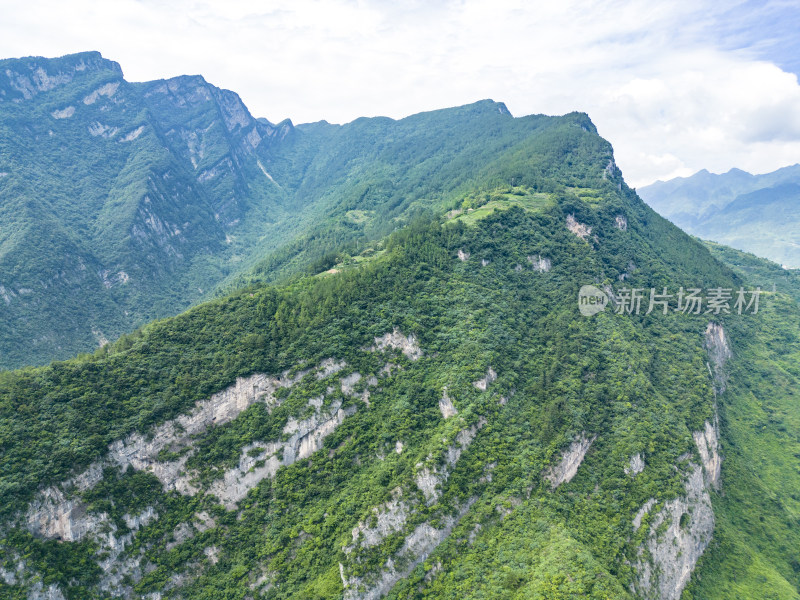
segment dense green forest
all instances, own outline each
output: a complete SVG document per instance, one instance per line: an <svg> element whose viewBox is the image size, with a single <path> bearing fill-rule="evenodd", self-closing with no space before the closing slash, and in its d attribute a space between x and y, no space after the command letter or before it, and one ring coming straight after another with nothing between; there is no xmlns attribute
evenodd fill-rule
<svg viewBox="0 0 800 600"><path fill-rule="evenodd" d="M59 590L66 598L155 597L214 598L674 598L797 598L800 587L799 515L798 306L789 293L766 291L756 314L618 314L612 307L591 318L579 315L577 297L581 285L651 288L752 286L751 273L732 269L645 206L606 166L605 146L578 159L568 149L561 157L578 163L582 186L531 181L472 191L361 249L340 249L311 267L314 272L274 285L254 274L250 286L124 336L110 346L65 362L0 374L3 597L26 598L30 589ZM264 397L201 429L188 417L209 397L224 405L221 389L250 390L262 384ZM560 476L563 457L584 446L574 477ZM124 448L151 448L159 451L140 463L125 458ZM697 434L709 426L719 430L718 447L698 443ZM699 546L699 562L689 582L669 570L693 564ZM710 322L721 325L724 345L709 344ZM722 457L722 477L713 475L713 457ZM296 434L309 427L307 454ZM52 520L66 513L69 528ZM173 437L156 449L166 430Z"/></svg>

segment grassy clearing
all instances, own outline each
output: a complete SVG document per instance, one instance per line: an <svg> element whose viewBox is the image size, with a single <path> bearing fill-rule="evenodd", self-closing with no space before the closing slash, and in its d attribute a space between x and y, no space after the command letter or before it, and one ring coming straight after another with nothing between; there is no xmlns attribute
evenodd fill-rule
<svg viewBox="0 0 800 600"><path fill-rule="evenodd" d="M550 194L525 192L523 196L516 192L497 194L491 194L491 200L476 208L467 208L450 220L459 221L469 226L475 225L479 221L499 210L506 210L516 206L528 211L535 212L553 205L554 201Z"/></svg>

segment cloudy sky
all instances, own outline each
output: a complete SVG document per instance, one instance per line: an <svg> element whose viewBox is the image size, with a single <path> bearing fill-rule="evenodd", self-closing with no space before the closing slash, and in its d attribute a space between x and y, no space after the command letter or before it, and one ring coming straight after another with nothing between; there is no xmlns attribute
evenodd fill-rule
<svg viewBox="0 0 800 600"><path fill-rule="evenodd" d="M374 0L292 1L200 0L0 0L0 58L33 55L55 56L92 49L120 63L128 80L140 81L186 74L202 74L209 82L238 92L254 115L277 121L288 116L296 123L320 120L343 123L360 116L384 115L398 118L417 112L491 98L505 103L514 115L587 111L601 132L614 146L618 163L630 184L638 187L658 179L685 176L703 168L719 173L734 167L762 173L800 161L800 3L796 0L671 0L605 0L545 2L526 0L390 1Z"/></svg>

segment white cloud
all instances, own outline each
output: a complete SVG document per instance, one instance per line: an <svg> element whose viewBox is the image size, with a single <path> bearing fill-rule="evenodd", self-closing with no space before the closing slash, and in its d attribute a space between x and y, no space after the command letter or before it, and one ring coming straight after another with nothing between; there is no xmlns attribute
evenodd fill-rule
<svg viewBox="0 0 800 600"><path fill-rule="evenodd" d="M725 171L734 166L755 172L765 172L800 160L800 88L794 75L785 73L770 63L740 60L727 54L715 52L695 53L680 57L672 56L670 64L659 66L656 77L633 80L610 92L596 107L597 120L610 130L621 132L616 144L619 161L634 183L687 175L703 167L713 171Z"/></svg>
<svg viewBox="0 0 800 600"><path fill-rule="evenodd" d="M719 38L722 19L746 24L750 4L740 1L721 9L711 0L658 3L641 0L534 2L519 0L467 0L433 3L416 0L399 3L365 0L252 2L248 0L178 0L167 4L156 0L119 0L112 2L33 0L0 0L0 56L57 55L94 48L120 63L131 81L198 73L217 85L237 91L256 116L300 122L322 119L341 123L361 116L387 115L393 117L490 98L505 101L513 114L588 112L602 134L615 145L618 163L633 186L706 168L719 171L736 166L761 173L800 160L800 91L796 77L757 57L755 49L725 50ZM763 46L777 45L769 31L763 31ZM773 4L759 10L777 10Z"/></svg>

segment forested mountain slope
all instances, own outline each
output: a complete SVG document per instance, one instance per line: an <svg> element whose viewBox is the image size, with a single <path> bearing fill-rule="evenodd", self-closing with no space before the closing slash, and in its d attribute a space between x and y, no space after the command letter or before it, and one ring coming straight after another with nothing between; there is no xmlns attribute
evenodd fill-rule
<svg viewBox="0 0 800 600"><path fill-rule="evenodd" d="M0 283L4 302L0 348L0 367L40 362L93 349L103 338L113 338L146 320L174 312L200 299L224 273L237 251L230 236L237 223L255 211L277 216L285 213L284 199L259 171L254 151L263 139L285 135L289 124L275 127L253 120L235 94L212 87L196 76L146 84L126 83L118 65L93 52L54 59L24 59L0 61Z"/></svg>
<svg viewBox="0 0 800 600"><path fill-rule="evenodd" d="M800 302L800 269L787 269L778 264L750 253L744 252L713 242L705 241L704 243L715 257L729 267L752 285L759 286L766 291L781 292L790 296Z"/></svg>
<svg viewBox="0 0 800 600"><path fill-rule="evenodd" d="M423 210L440 209L461 199L464 192L491 192L498 185L523 185L549 192L554 184L579 185L586 174L571 153L601 142L594 134L576 144L581 134L596 132L586 115L512 117L503 104L490 101L416 115L397 121L385 118L362 119L340 126L323 122L298 126L253 118L235 93L217 88L196 75L144 83L127 83L118 64L90 52L55 59L33 58L0 60L0 353L0 369L42 363L90 350L152 319L172 315L222 289L232 289L249 280L275 280L333 260L338 252L356 253L368 241L382 238Z"/></svg>
<svg viewBox="0 0 800 600"><path fill-rule="evenodd" d="M746 288L751 284L642 203L613 167L610 148L584 120L575 116L550 141L551 162L528 150L504 166L516 185L463 191L449 213L421 218L316 275L281 285L259 283L147 327L88 357L0 375L1 596L11 598L571 598L799 598L800 431L797 303L779 291L762 295L758 311L687 314L678 311L618 312L612 305L591 317L579 313L578 290L589 283L623 301L625 289Z"/></svg>

